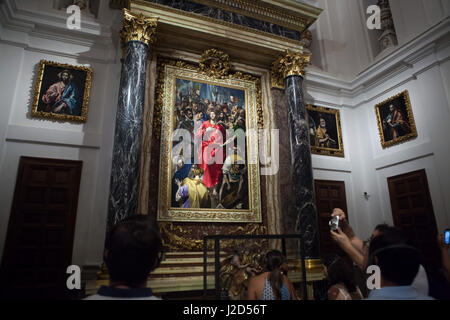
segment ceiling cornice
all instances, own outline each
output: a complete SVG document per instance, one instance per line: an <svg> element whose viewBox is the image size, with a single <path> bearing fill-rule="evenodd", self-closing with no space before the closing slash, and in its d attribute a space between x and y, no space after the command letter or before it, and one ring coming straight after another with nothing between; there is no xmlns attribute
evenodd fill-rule
<svg viewBox="0 0 450 320"><path fill-rule="evenodd" d="M288 0L202 0L192 0L192 1L213 7L225 10L263 21L298 31L302 32L315 22L320 14L323 10L307 4L296 1Z"/></svg>

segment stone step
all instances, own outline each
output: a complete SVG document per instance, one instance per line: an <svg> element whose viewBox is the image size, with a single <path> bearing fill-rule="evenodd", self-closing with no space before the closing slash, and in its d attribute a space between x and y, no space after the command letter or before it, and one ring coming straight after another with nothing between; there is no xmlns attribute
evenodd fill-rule
<svg viewBox="0 0 450 320"><path fill-rule="evenodd" d="M203 252L168 252L164 254L164 255L166 259L174 259L193 258L199 258L203 259L204 255ZM214 252L208 252L207 255L208 260L214 258L215 256ZM230 254L224 253L226 252L221 252L220 255L221 258L227 257Z"/></svg>
<svg viewBox="0 0 450 320"><path fill-rule="evenodd" d="M199 272L203 273L203 266L194 266L188 267L184 266L181 266L177 267L172 267L158 268L151 273L155 275L162 274L178 274L182 273L186 274L193 273L199 273ZM215 268L207 268L210 269L213 273L214 269Z"/></svg>
<svg viewBox="0 0 450 320"><path fill-rule="evenodd" d="M203 264L203 257L199 258L169 258L165 257L167 258L161 262L161 266L167 264L183 264L198 263ZM207 262L208 264L213 263L214 263L215 260L214 257L208 257Z"/></svg>
<svg viewBox="0 0 450 320"><path fill-rule="evenodd" d="M153 292L157 294L160 293L173 292L192 291L203 290L203 284L203 275L198 275L196 276L190 276L170 278L150 278L147 282L147 287L152 288ZM99 287L104 285L107 286L110 282L107 280L98 280L95 287L91 288L87 293L88 295L96 293ZM213 275L207 277L207 289L215 289L215 279Z"/></svg>

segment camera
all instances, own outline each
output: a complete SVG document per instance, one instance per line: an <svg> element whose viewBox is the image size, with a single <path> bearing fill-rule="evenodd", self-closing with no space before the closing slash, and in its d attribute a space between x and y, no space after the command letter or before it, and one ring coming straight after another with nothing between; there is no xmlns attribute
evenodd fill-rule
<svg viewBox="0 0 450 320"><path fill-rule="evenodd" d="M450 244L450 229L446 229L444 232L444 243L448 245Z"/></svg>
<svg viewBox="0 0 450 320"><path fill-rule="evenodd" d="M330 225L331 230L337 231L339 226L339 218L338 216L334 216L329 222L329 227Z"/></svg>

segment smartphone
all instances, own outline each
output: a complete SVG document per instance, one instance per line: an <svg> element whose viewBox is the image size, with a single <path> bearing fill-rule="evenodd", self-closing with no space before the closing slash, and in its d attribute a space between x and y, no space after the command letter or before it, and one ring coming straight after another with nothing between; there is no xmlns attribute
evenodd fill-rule
<svg viewBox="0 0 450 320"><path fill-rule="evenodd" d="M445 244L449 245L450 243L450 229L446 229L444 232L444 240Z"/></svg>

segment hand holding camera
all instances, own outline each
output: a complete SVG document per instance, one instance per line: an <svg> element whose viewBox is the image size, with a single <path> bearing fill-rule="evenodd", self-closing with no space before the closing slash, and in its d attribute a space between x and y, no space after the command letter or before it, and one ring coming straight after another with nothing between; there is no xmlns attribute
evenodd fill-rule
<svg viewBox="0 0 450 320"><path fill-rule="evenodd" d="M338 220L342 220L346 219L346 216L343 210L338 208L334 208L332 213L331 214L332 217L336 217L336 216L340 219Z"/></svg>
<svg viewBox="0 0 450 320"><path fill-rule="evenodd" d="M333 216L329 222L330 229L334 231L337 231L339 227L339 216Z"/></svg>

